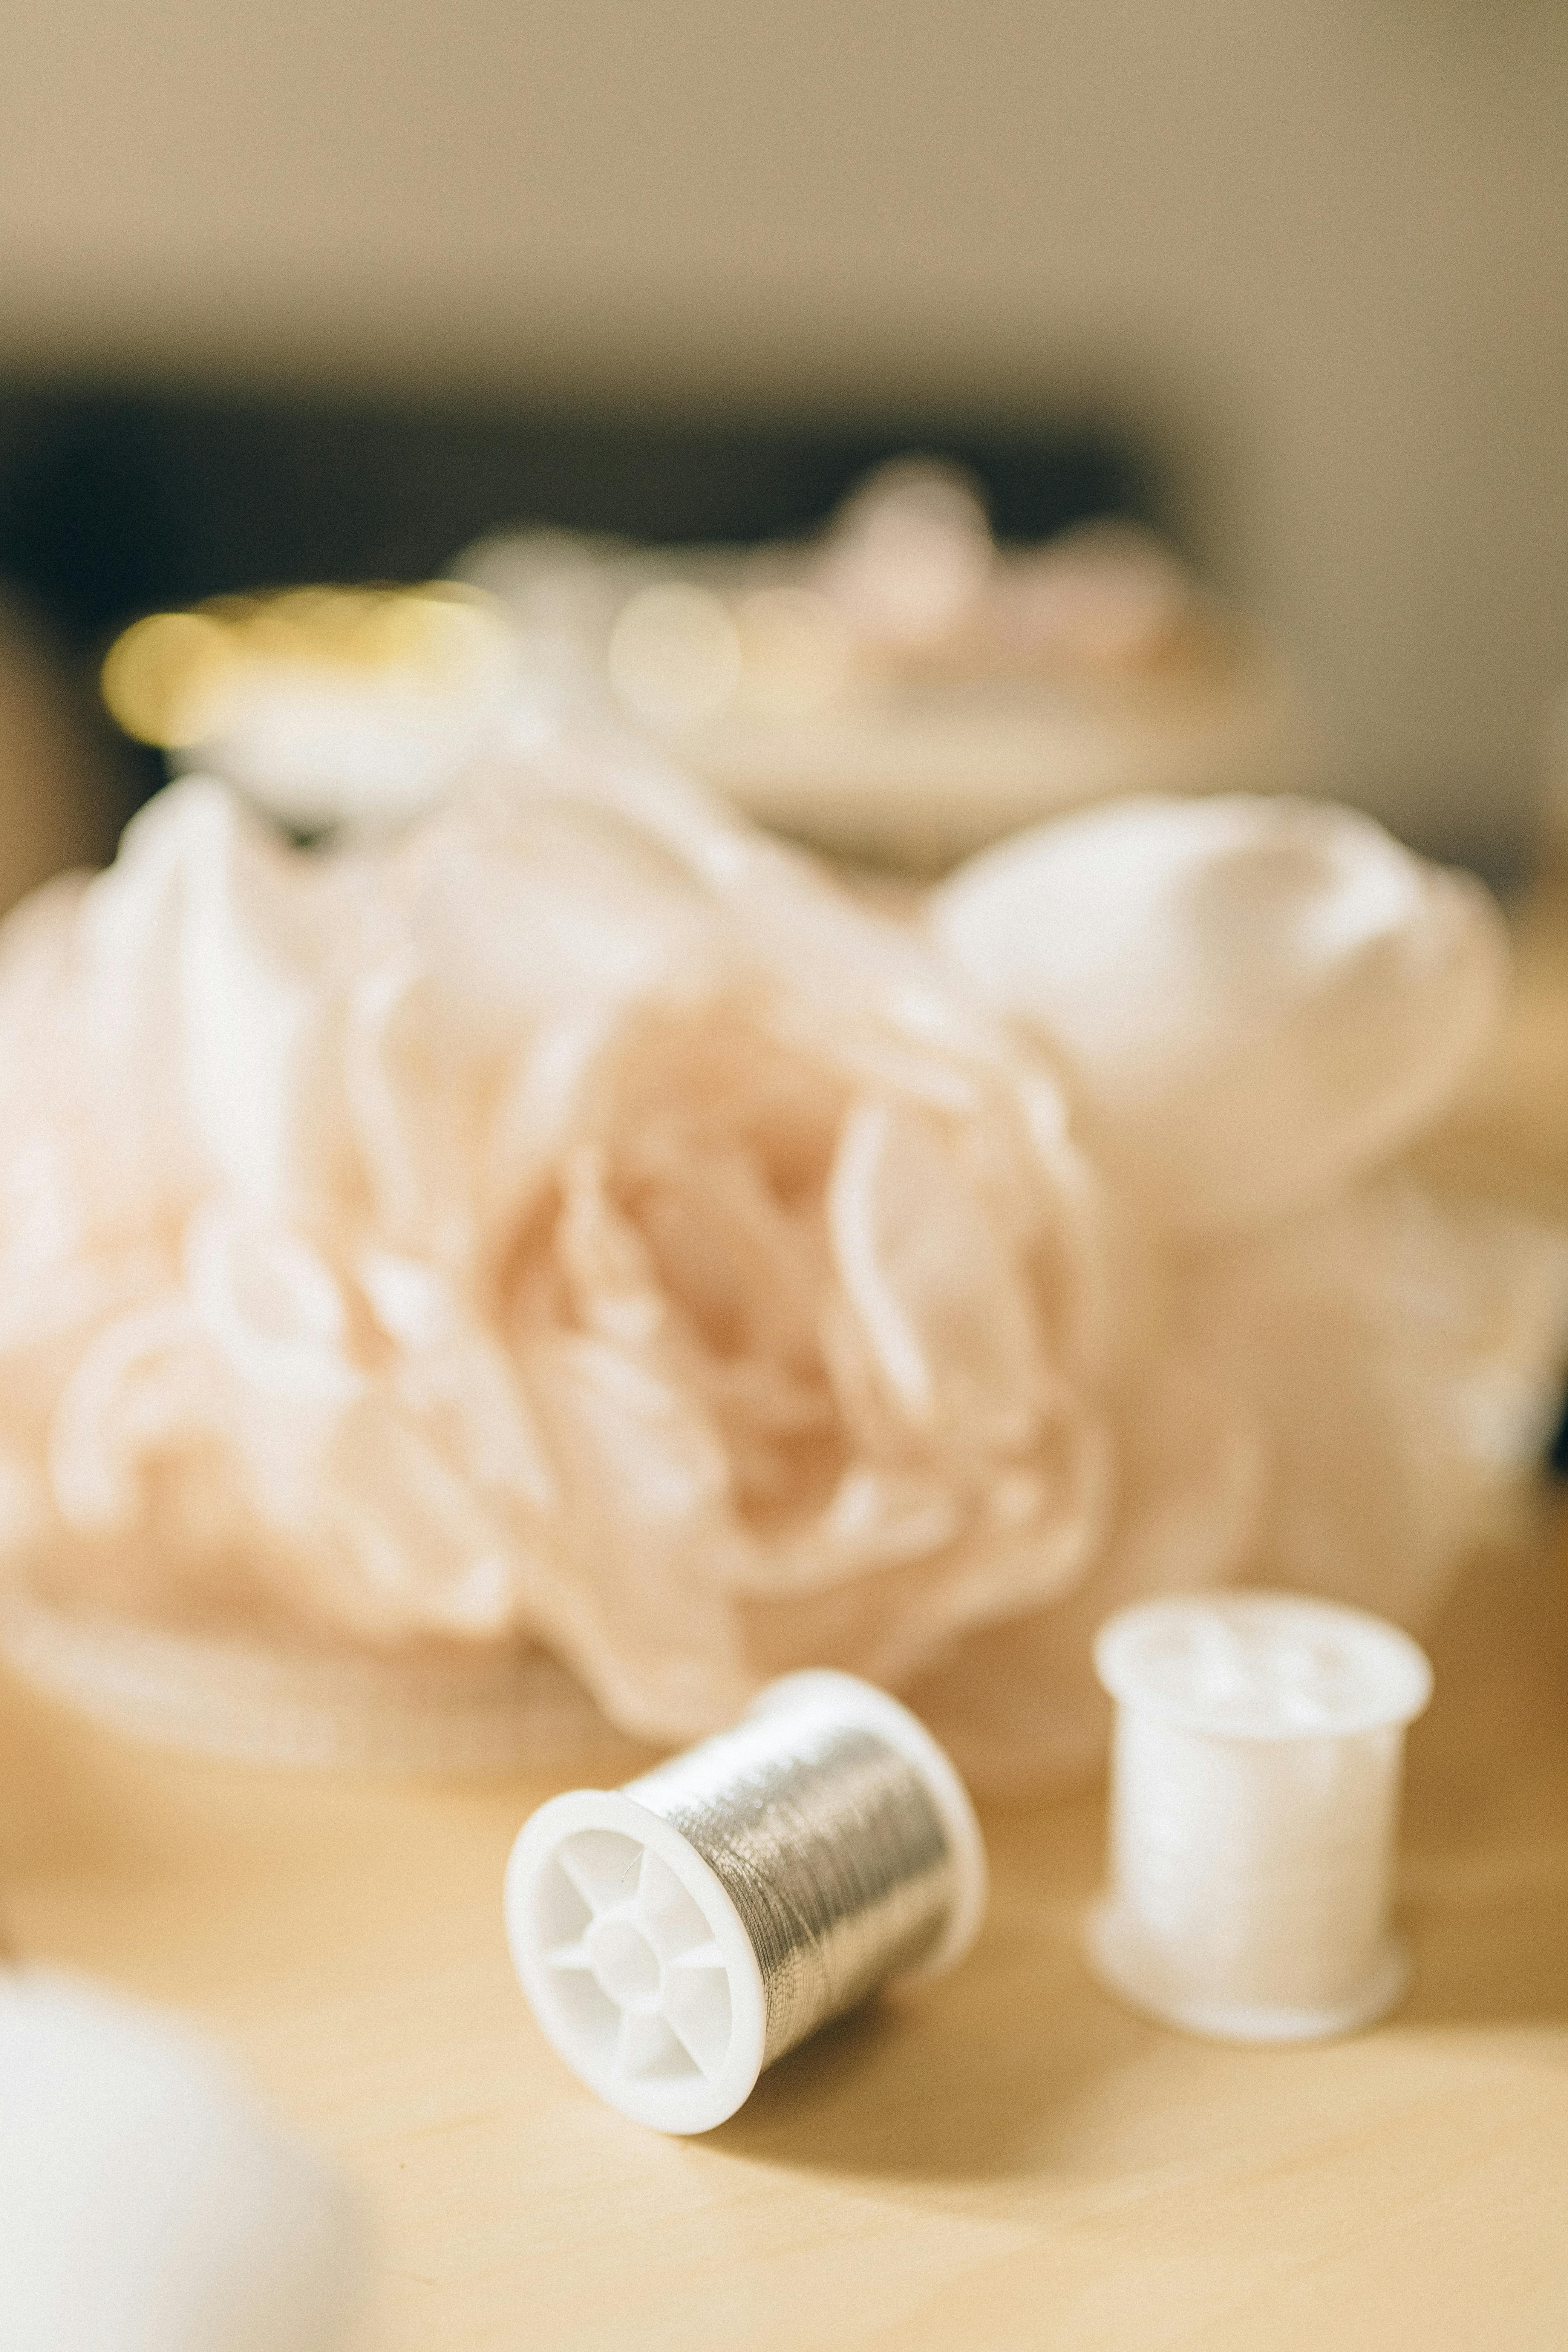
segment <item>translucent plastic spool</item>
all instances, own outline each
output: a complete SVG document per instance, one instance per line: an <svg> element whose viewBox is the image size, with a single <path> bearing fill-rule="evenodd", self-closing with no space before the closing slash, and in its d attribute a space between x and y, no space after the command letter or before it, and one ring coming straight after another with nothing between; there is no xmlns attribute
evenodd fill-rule
<svg viewBox="0 0 1568 2352"><path fill-rule="evenodd" d="M958 1963L978 1933L987 1896L984 1849L966 1790L948 1759L918 1720L887 1694L844 1674L815 1672L787 1676L764 1691L742 1723L616 1791L577 1790L550 1801L523 1825L508 1866L504 1901L509 1940L520 1979L542 2028L561 2056L605 2100L634 2120L673 2134L706 2131L742 2106L764 2067L891 1979L938 1975Z"/></svg>
<svg viewBox="0 0 1568 2352"><path fill-rule="evenodd" d="M1427 1704L1433 1681L1427 1659L1404 1633L1363 1612L1290 1594L1241 1592L1156 1602L1121 1612L1102 1629L1094 1653L1100 1680L1119 1704L1112 1767L1110 1889L1089 1924L1089 1958L1107 1987L1146 2013L1199 2034L1244 2042L1304 2041L1354 2031L1387 2012L1406 1989L1408 1957L1389 1924L1405 1727Z"/></svg>

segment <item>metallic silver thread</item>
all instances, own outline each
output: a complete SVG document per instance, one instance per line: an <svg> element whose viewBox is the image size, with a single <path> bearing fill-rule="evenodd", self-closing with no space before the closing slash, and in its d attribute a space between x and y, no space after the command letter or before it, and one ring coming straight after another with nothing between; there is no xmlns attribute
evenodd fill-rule
<svg viewBox="0 0 1568 2352"><path fill-rule="evenodd" d="M915 1770L895 1748L867 1728L762 1715L700 1745L626 1786L625 1794L676 1828L712 1868L739 1912L761 1969L765 2000L764 2068L828 2021L856 2007L892 1973L915 1966L933 1950L952 1915L957 1894L957 1867L940 1816Z"/></svg>

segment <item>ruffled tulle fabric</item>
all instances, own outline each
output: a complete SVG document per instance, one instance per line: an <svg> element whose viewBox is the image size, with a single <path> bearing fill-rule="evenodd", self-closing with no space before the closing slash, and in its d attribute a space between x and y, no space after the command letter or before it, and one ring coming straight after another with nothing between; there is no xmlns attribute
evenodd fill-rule
<svg viewBox="0 0 1568 2352"><path fill-rule="evenodd" d="M823 873L626 754L563 747L492 776L397 838L307 853L282 845L215 783L182 782L138 817L107 874L50 886L0 933L0 1534L11 1591L71 1620L480 1675L538 1647L563 1662L622 1732L672 1742L724 1722L766 1676L805 1663L845 1666L910 1691L984 1785L1026 1785L1082 1770L1101 1734L1088 1643L1107 1608L1137 1593L1261 1574L1414 1616L1535 1436L1568 1311L1563 1248L1541 1230L1373 1177L1458 1079L1489 1019L1498 950L1490 913L1441 898L1444 952L1397 956L1398 989L1363 977L1360 1011L1409 1027L1415 990L1452 1050L1408 1117L1370 1118L1378 1052L1341 1047L1344 998L1316 967L1272 1013L1288 1055L1321 1032L1303 1130L1279 1155L1316 1150L1309 1190L1251 1161L1246 1216L1191 1214L1203 1119L1228 1116L1225 1054L1193 1055L1162 1097L1174 1135L1170 1213L1160 1207L1157 1132L1129 1123L1139 1024L1170 1023L1164 994L1126 984L1124 1025L1097 1095L1091 1051L1042 1001L1085 1002L1093 973L1061 980L1072 866L1029 896L1027 922L1059 943L1034 973L1017 941L988 966L956 896L926 924L872 911ZM1312 890L1343 889L1334 859L1297 866ZM1194 919L1179 891L1161 907L1168 927Z"/></svg>

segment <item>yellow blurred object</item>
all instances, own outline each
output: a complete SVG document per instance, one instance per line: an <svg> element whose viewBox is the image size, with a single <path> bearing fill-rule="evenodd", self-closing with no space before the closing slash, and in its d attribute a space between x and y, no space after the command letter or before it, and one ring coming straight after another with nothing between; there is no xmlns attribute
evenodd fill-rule
<svg viewBox="0 0 1568 2352"><path fill-rule="evenodd" d="M137 740L166 749L188 749L224 730L258 671L300 665L353 672L407 669L431 687L461 688L471 671L483 667L497 630L482 594L450 583L412 588L303 587L267 595L223 597L191 610L153 614L135 623L116 639L102 666L104 701L121 730Z"/></svg>
<svg viewBox="0 0 1568 2352"><path fill-rule="evenodd" d="M136 740L168 749L197 740L205 730L205 714L232 658L229 628L215 614L192 613L157 614L136 623L117 639L103 665L101 682L105 703L121 728Z"/></svg>
<svg viewBox="0 0 1568 2352"><path fill-rule="evenodd" d="M112 645L100 674L104 703L125 733L174 753L175 767L213 769L284 821L309 829L349 819L397 819L436 796L452 772L479 746L510 687L514 668L509 629L484 592L451 582L412 587L305 586L266 594L221 597L191 610L153 614L132 625Z"/></svg>

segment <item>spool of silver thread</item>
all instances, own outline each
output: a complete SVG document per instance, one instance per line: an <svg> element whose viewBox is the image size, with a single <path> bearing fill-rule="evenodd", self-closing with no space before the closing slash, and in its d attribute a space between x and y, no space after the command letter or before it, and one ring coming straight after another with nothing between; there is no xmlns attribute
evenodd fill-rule
<svg viewBox="0 0 1568 2352"><path fill-rule="evenodd" d="M504 1906L514 1965L542 2027L561 2055L601 2096L634 2119L670 2132L705 2131L736 2112L766 2066L892 1979L935 1975L957 1964L978 1933L987 1890L984 1844L963 1782L924 1726L888 1695L848 1675L821 1672L789 1676L765 1689L742 1722L615 1791L578 1790L551 1801L523 1825L508 1867Z"/></svg>

